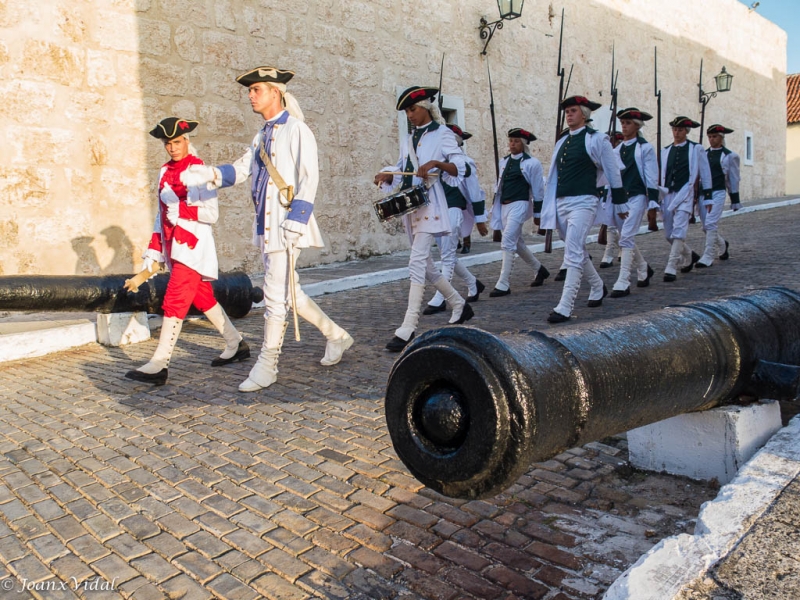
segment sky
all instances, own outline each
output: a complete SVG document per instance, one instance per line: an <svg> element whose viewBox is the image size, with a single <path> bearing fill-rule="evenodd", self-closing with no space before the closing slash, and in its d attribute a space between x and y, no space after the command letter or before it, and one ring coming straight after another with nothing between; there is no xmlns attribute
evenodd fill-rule
<svg viewBox="0 0 800 600"><path fill-rule="evenodd" d="M759 0L756 12L781 27L787 34L787 74L800 73L800 0ZM752 6L753 0L739 0L747 6Z"/></svg>

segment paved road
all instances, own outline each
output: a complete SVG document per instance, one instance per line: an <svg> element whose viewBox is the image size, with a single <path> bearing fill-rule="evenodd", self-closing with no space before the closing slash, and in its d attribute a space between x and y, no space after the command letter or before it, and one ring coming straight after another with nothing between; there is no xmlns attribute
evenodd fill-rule
<svg viewBox="0 0 800 600"><path fill-rule="evenodd" d="M560 600L598 597L614 578L661 538L691 529L701 503L717 494L713 487L670 476L641 474L627 467L624 438L618 437L568 451L531 469L508 491L488 501L463 502L442 497L416 483L393 452L381 410L386 377L395 356L381 349L403 316L408 283L396 282L317 298L320 305L355 337L356 344L336 368L319 366L325 339L305 325L303 342L287 341L281 356L279 382L260 394L242 395L235 389L250 368L249 362L214 370L207 366L221 347L219 336L203 321L185 326L164 388L143 387L121 377L128 368L148 360L156 341L120 348L90 347L0 366L0 599L54 598L222 599L381 598L526 598ZM592 310L585 306L588 289L584 284L576 310L575 323L620 316L777 283L800 290L799 205L725 219L723 233L731 239L731 260L665 284L659 277L669 248L659 233L638 238L643 253L658 269L652 286ZM478 301L473 325L495 332L525 328L551 329L544 320L560 296L560 285L549 281L539 289L527 287L533 276L519 260L512 276L511 296ZM239 322L253 347L260 343L263 315L254 313ZM499 268L496 262L473 270L491 289ZM560 250L542 259L553 273L561 261ZM444 325L442 314L422 319L422 329ZM689 239L700 250L702 233L694 226ZM600 270L610 289L618 270Z"/></svg>

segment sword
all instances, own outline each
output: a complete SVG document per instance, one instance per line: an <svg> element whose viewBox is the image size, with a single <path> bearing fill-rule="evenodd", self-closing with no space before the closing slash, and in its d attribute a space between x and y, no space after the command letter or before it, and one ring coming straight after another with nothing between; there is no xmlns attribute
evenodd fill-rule
<svg viewBox="0 0 800 600"><path fill-rule="evenodd" d="M295 338L296 341L301 341L299 327L299 323L296 305L296 288L295 271L294 248L294 244L287 244L287 248L290 272L290 295L293 318Z"/></svg>

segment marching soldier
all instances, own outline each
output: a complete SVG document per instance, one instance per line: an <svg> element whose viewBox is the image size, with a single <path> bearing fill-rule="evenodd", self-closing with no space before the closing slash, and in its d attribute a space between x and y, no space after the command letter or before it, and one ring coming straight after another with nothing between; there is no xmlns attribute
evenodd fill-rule
<svg viewBox="0 0 800 600"><path fill-rule="evenodd" d="M162 141L171 160L162 166L159 177L159 207L150 243L143 256L145 270L155 275L157 263L164 263L171 273L162 306L164 314L158 346L149 362L125 375L128 379L163 386L168 379L168 366L184 320L192 304L203 313L225 339L226 347L222 354L211 362L212 367L222 366L235 361L242 361L250 357L249 347L215 298L210 282L218 278L218 263L212 229L218 218L218 204L216 192L203 187L187 187L181 181L180 176L193 165L203 165L187 135L197 127L198 122L171 117L162 120L149 134Z"/></svg>
<svg viewBox="0 0 800 600"><path fill-rule="evenodd" d="M454 272L467 284L468 292L467 302L478 302L480 293L486 288L458 259L456 253L458 240L467 220L471 231L473 224L477 222L477 227L482 236L487 235L484 194L480 187L477 176L477 168L475 162L465 154L464 159L466 163L465 174L457 187L449 185L445 180L441 182L446 196L451 228L450 236L436 236L436 242L440 250L442 265L442 274L451 282ZM446 303L442 294L438 290L423 311L424 316L446 311ZM448 128L455 134L459 147L463 149L463 142L473 136L456 125L447 124Z"/></svg>
<svg viewBox="0 0 800 600"><path fill-rule="evenodd" d="M591 261L585 246L586 237L594 222L598 206L597 190L599 181L605 180L609 183L613 211L623 220L629 212L616 158L608 136L587 126L586 121L600 105L582 96L573 96L563 100L561 104L569 131L563 134L556 143L547 179L544 203L541 212L541 227L545 229L558 228L561 238L565 240L565 261L567 272L560 302L547 318L549 323L561 323L570 319L584 271L591 286L588 307L600 307L607 290Z"/></svg>
<svg viewBox="0 0 800 600"><path fill-rule="evenodd" d="M607 239L603 256L599 265L603 269L612 267L614 259L620 255L620 247L619 242L620 236L620 232L618 228L614 223L614 219L613 215L605 215L601 218L599 215L600 211L604 210L605 200L606 188L602 188L601 192L601 204L598 210L598 219L607 225ZM613 148L616 149L625 138L622 132L614 130L609 137Z"/></svg>
<svg viewBox="0 0 800 600"><path fill-rule="evenodd" d="M522 229L525 222L535 216L539 218L544 194L543 181L543 171L540 161L529 154L528 144L537 139L534 134L518 127L508 131L510 154L501 159L499 165L499 178L496 185L492 211L492 229L502 229L502 263L500 275L494 289L489 293L490 297L510 295L510 278L515 252L533 269L535 277L530 286L538 287L550 276L549 271L539 262L528 248L522 237Z"/></svg>
<svg viewBox="0 0 800 600"><path fill-rule="evenodd" d="M393 352L400 352L414 336L418 324L426 280L441 293L451 313L450 324L461 324L474 316L473 309L434 265L431 250L436 235L449 236L452 231L447 203L442 181L453 187L458 187L466 172L466 161L453 132L447 128L438 108L431 100L440 91L436 88L414 86L404 91L398 100L396 110L404 112L415 130L402 140L399 162L377 174L374 180L385 192L399 186L403 189L426 184L430 203L402 217L411 245L409 263L410 285L407 310L403 322L385 348Z"/></svg>
<svg viewBox="0 0 800 600"><path fill-rule="evenodd" d="M729 257L729 242L720 236L718 225L724 206L726 194L730 193L731 207L734 211L741 209L739 194L740 170L740 160L739 155L725 147L724 143L725 135L734 131L717 123L708 127L707 132L710 147L706 151L711 174L712 188L711 200L706 200L700 211L700 215L706 237L704 254L696 264L698 268L710 267L716 257L726 261Z"/></svg>
<svg viewBox="0 0 800 600"><path fill-rule="evenodd" d="M678 116L671 123L674 142L662 150L662 166L661 186L668 188L661 205L666 240L671 244L671 248L663 279L666 282L675 282L679 265L682 273L689 273L700 258L685 242L693 206L695 184L699 182L704 196L708 200L711 196L711 177L707 158L702 146L687 139L689 130L698 127L699 123L685 116Z"/></svg>
<svg viewBox="0 0 800 600"><path fill-rule="evenodd" d="M353 338L333 321L300 288L294 266L301 248L322 247L324 243L313 211L319 176L317 147L314 135L306 124L301 110L294 96L287 92L286 85L295 72L265 66L254 69L238 77L236 81L247 88L252 110L264 117L265 123L244 155L234 163L217 167L199 166L191 167L180 179L187 185L207 185L213 189L240 184L252 177L252 195L255 211L253 244L261 251L265 272L264 292L266 305L264 339L259 357L245 381L240 384L239 392L252 392L269 386L277 380L277 364L285 333L289 299L294 295L296 314L316 326L328 340L321 364L327 366L339 363L344 352L353 344Z"/></svg>
<svg viewBox="0 0 800 600"><path fill-rule="evenodd" d="M623 221L617 214L612 215L614 227L618 232L619 246L621 250L621 262L619 275L610 295L613 299L630 294L630 276L633 269L637 271L637 287L647 287L654 272L644 259L635 243L635 237L648 207L648 199L657 201L659 195L658 184L658 170L656 149L640 135L640 130L644 123L653 117L649 114L632 107L621 110L617 113L622 129L623 140L614 150L619 159L622 182L628 200L629 214Z"/></svg>

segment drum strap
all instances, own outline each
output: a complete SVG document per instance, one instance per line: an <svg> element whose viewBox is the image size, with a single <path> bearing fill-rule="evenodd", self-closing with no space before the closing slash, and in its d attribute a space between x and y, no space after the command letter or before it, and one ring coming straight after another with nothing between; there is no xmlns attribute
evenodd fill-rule
<svg viewBox="0 0 800 600"><path fill-rule="evenodd" d="M415 172L419 170L419 161L414 148L413 139L411 139L408 148L408 156L412 163ZM437 172L428 175L424 182L425 188L430 188L433 184L436 178L440 174Z"/></svg>
<svg viewBox="0 0 800 600"><path fill-rule="evenodd" d="M259 155L262 161L267 168L271 178L279 188L279 201L284 208L288 208L292 203L294 196L293 186L288 186L270 159L265 149L263 138L259 146ZM281 199L280 194L284 197L285 201Z"/></svg>

